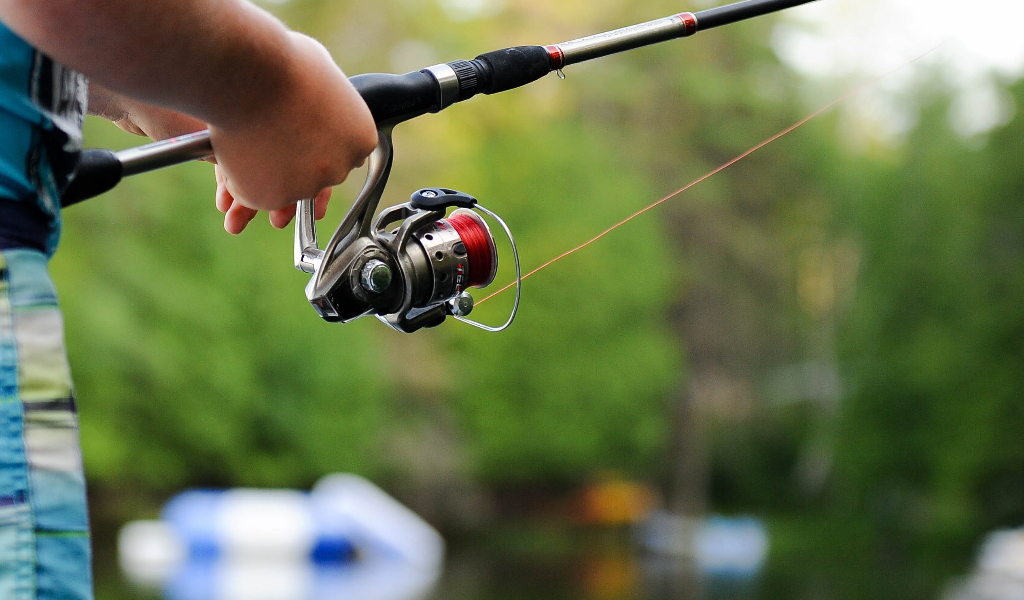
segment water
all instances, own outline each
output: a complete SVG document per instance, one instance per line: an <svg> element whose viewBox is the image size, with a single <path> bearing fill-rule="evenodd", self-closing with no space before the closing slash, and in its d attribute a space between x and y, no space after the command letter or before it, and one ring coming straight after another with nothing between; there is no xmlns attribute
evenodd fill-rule
<svg viewBox="0 0 1024 600"><path fill-rule="evenodd" d="M932 573L909 564L891 564L887 567L854 551L836 564L833 557L803 555L787 551L770 553L765 569L759 576L750 578L717 577L700 572L695 565L680 558L645 555L634 550L627 534L592 531L553 535L529 529L511 530L501 534L450 544L444 571L428 600L836 600L848 599L897 600L939 598L954 574ZM97 597L101 600L168 600L163 594L134 587L119 570L112 552L97 551ZM281 597L239 598L229 600L296 600ZM366 600L339 596L335 600Z"/></svg>

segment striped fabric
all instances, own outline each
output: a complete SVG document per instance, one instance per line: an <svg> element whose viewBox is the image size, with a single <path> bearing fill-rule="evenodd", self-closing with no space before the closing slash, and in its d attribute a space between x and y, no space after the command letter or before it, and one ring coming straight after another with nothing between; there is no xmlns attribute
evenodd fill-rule
<svg viewBox="0 0 1024 600"><path fill-rule="evenodd" d="M63 346L63 325L44 253L26 249L0 251L0 598L7 600L87 600L92 598L89 538L84 481L78 439L77 419L69 369Z"/></svg>
<svg viewBox="0 0 1024 600"><path fill-rule="evenodd" d="M87 105L88 84L84 76L59 64L32 47L0 22L0 250L25 247L36 248L52 254L56 247L60 231L59 198L77 163L82 141L82 125Z"/></svg>

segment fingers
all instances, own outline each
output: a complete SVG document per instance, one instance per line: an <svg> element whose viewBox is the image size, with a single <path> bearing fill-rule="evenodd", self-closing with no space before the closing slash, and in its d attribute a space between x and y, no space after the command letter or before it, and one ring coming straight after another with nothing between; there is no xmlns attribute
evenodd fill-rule
<svg viewBox="0 0 1024 600"><path fill-rule="evenodd" d="M215 175L217 187L215 195L215 203L218 210L223 213L226 213L233 203L233 198L227 190L226 183L226 178L219 166L215 166Z"/></svg>
<svg viewBox="0 0 1024 600"><path fill-rule="evenodd" d="M248 208L235 201L231 193L228 189L227 179L219 166L215 166L215 174L217 186L215 196L215 203L218 210L226 215L224 225L226 231L234 235L242 232L258 213L256 209ZM296 214L297 204L293 204L281 209L270 211L269 218L271 225L278 229L282 229L290 224ZM314 198L314 219L319 220L325 216L328 204L333 192L333 188L325 188Z"/></svg>
<svg viewBox="0 0 1024 600"><path fill-rule="evenodd" d="M258 213L257 209L252 209L244 206L238 203L233 203L226 213L224 225L226 231L232 235L236 235L242 232Z"/></svg>
<svg viewBox="0 0 1024 600"><path fill-rule="evenodd" d="M320 192L315 199L314 204L314 215L316 220L323 219L326 214L328 204L333 192L333 188L329 187Z"/></svg>
<svg viewBox="0 0 1024 600"><path fill-rule="evenodd" d="M271 225L278 229L281 229L289 225L296 214L297 203L281 209L272 211L269 213ZM314 216L315 220L321 220L326 214L327 206L333 192L333 188L326 188L318 194L314 200Z"/></svg>
<svg viewBox="0 0 1024 600"><path fill-rule="evenodd" d="M293 204L284 208L272 211L269 214L269 219L272 226L277 229L282 229L288 225L296 214L297 204Z"/></svg>
<svg viewBox="0 0 1024 600"><path fill-rule="evenodd" d="M217 185L215 196L215 203L218 210L225 214L224 228L229 233L236 235L242 232L248 224L259 212L236 202L228 189L226 178L219 167L215 167L215 174Z"/></svg>

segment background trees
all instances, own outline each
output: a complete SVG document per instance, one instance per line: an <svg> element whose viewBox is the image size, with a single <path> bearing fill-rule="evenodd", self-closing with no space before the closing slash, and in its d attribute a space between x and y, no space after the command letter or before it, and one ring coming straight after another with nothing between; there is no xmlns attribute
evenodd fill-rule
<svg viewBox="0 0 1024 600"><path fill-rule="evenodd" d="M777 552L845 580L848 597L931 597L947 576L963 570L982 532L1024 520L1024 380L1024 226L1021 119L970 141L950 132L945 93L939 85L918 89L927 107L901 145L852 148L839 137L840 117L830 113L525 283L522 313L512 331L493 336L453 324L407 337L367 320L340 327L321 323L302 297L303 276L290 267L291 232L259 226L236 238L224 234L214 207L210 165L190 165L130 180L105 197L68 211L63 245L53 264L67 318L70 353L81 402L82 437L102 555L118 523L154 514L166 497L187 486L307 486L327 471L356 471L374 479L447 528L477 527L496 498L509 489L561 490L610 472L655 484L678 511L752 512L770 517ZM536 266L750 147L810 112L798 92L803 84L768 48L773 22L767 19L569 69L567 82L551 77L513 93L479 99L405 125L396 132L397 163L385 202L398 203L419 186L443 185L471 192L507 219L517 234L526 267ZM464 3L302 1L274 6L285 21L324 40L350 73L408 70L509 45L565 39L675 12L671 2ZM122 148L138 142L100 122L88 124L89 145ZM796 568L773 576L766 589L784 595L812 584ZM327 222L336 224L358 182L339 189ZM480 318L498 320L511 297L483 306ZM912 574L892 586L871 565ZM1024 86L1013 84L1013 98L1024 103ZM512 279L506 263L497 281Z"/></svg>

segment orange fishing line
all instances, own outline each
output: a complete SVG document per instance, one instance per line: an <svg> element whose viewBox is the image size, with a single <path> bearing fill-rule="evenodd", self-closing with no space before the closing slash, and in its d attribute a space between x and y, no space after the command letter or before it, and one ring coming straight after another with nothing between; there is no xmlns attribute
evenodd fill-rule
<svg viewBox="0 0 1024 600"><path fill-rule="evenodd" d="M783 137L865 89L921 60L946 43L944 42L906 63L856 87L783 130L688 184L627 217L583 243L551 259L521 277L524 280L568 256L585 248L620 227L733 165L759 150ZM477 306L513 287L516 282L512 282L476 302Z"/></svg>

